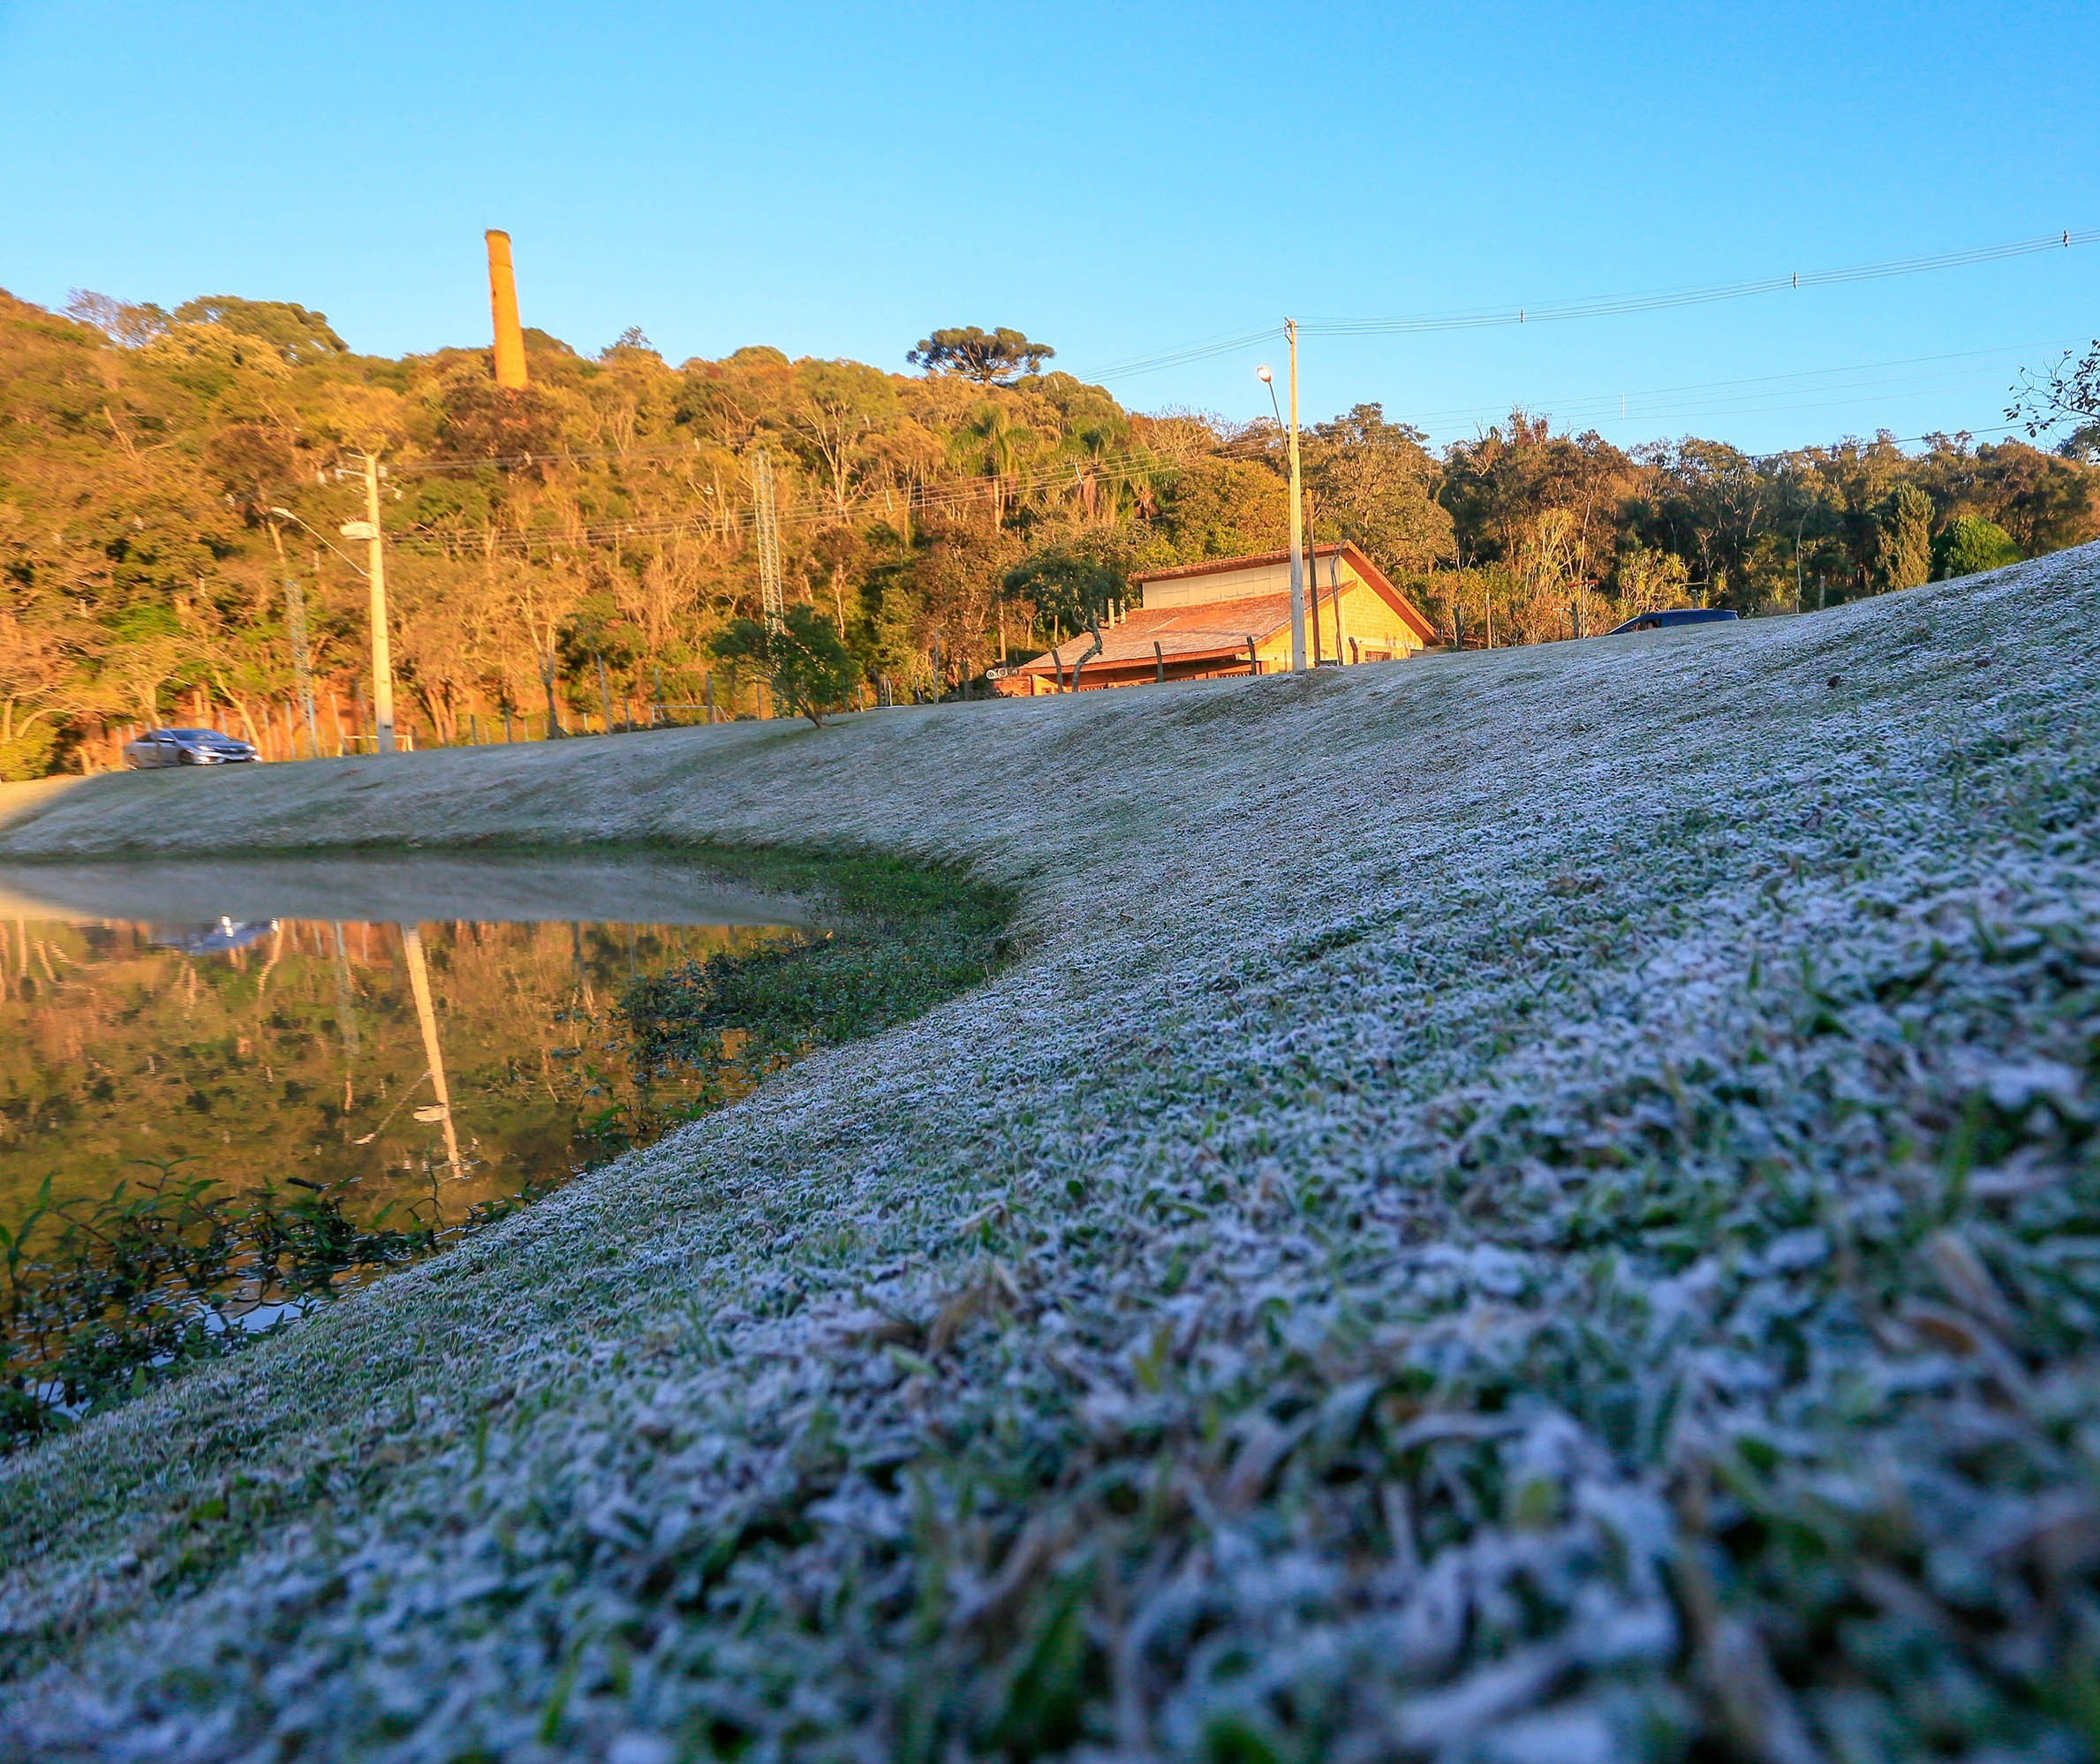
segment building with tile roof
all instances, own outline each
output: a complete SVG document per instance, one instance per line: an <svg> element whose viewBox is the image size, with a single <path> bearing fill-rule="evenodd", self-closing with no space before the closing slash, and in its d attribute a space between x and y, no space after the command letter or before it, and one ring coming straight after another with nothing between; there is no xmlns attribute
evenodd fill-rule
<svg viewBox="0 0 2100 1764"><path fill-rule="evenodd" d="M1288 671L1291 646L1288 552L1276 552L1203 562L1133 577L1142 602L1102 630L1102 652L1079 666L1093 642L1084 634L994 678L1001 693L1028 695L1072 690L1076 672L1078 690L1216 676ZM1344 543L1311 547L1308 557L1308 660L1344 665L1399 659L1438 642L1437 631L1413 602L1356 546Z"/></svg>

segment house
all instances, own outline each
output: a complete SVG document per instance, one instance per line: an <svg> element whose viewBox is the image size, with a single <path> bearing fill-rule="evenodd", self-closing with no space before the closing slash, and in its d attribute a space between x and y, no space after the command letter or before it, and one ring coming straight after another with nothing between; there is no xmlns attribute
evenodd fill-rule
<svg viewBox="0 0 2100 1764"><path fill-rule="evenodd" d="M1086 661L1077 681L1081 689L1288 670L1292 660L1288 552L1205 561L1135 577L1141 603L1103 628L1101 653ZM1307 660L1348 664L1401 658L1439 640L1428 619L1356 546L1346 543L1311 547L1307 556ZM1004 695L1031 695L1069 690L1075 667L1092 645L1091 635L1082 635L1026 663L1003 671L994 685Z"/></svg>

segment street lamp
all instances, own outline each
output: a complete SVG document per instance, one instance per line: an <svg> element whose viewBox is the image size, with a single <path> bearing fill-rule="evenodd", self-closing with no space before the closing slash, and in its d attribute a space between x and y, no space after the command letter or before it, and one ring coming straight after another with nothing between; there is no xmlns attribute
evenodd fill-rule
<svg viewBox="0 0 2100 1764"><path fill-rule="evenodd" d="M376 456L367 455L364 457L368 518L344 523L338 530L342 537L368 543L369 567L360 568L315 528L288 509L271 508L272 514L292 521L309 532L369 582L375 747L381 755L395 751L393 689L385 589L381 531L380 527Z"/></svg>
<svg viewBox="0 0 2100 1764"><path fill-rule="evenodd" d="M293 523L304 530L359 576L366 576L366 570L334 544L327 536L291 509L280 507L272 507L267 511L273 516Z"/></svg>
<svg viewBox="0 0 2100 1764"><path fill-rule="evenodd" d="M381 755L395 751L394 709L376 455L368 451L362 456L367 508L366 518L344 524L339 531L344 537L368 542L371 638L373 661L375 747Z"/></svg>
<svg viewBox="0 0 2100 1764"><path fill-rule="evenodd" d="M1285 426L1288 439L1290 507L1289 522L1290 589L1293 672L1306 669L1306 604L1303 521L1303 503L1298 414L1297 330L1295 320L1287 318L1284 327L1289 351L1289 418L1287 425L1277 403L1273 372L1266 364L1258 369L1258 376L1268 387L1280 426Z"/></svg>

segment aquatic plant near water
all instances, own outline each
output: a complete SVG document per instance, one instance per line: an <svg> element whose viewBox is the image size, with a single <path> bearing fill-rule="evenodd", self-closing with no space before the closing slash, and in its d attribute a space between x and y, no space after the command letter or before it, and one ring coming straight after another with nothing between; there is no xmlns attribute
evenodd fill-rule
<svg viewBox="0 0 2100 1764"><path fill-rule="evenodd" d="M6 1450L140 1386L149 1373L169 1366L223 1354L300 1313L345 1278L401 1263L429 1248L436 1234L424 1225L354 1222L346 1210L347 1182L324 1187L293 1177L287 1187L242 1195L206 1176L185 1174L174 1159L107 1195L53 1202L48 1180L28 1214L0 1236L0 1450Z"/></svg>

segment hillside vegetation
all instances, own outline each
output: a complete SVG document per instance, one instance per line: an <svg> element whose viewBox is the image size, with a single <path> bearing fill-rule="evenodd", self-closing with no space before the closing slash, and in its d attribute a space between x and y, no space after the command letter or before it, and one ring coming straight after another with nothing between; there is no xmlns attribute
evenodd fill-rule
<svg viewBox="0 0 2100 1764"><path fill-rule="evenodd" d="M215 774L111 777L0 796L0 856L616 838L874 847L958 863L1020 893L1021 954L993 980L881 1037L816 1055L740 1104L268 1342L0 1466L6 1758L349 1758L1383 1757L1590 1764L1626 1758L2074 1760L2100 1740L2096 1117L2100 1119L2100 776L2095 748L2100 558L2091 550L1812 616L1291 677L877 712L820 728L774 723Z"/></svg>
<svg viewBox="0 0 2100 1764"><path fill-rule="evenodd" d="M168 720L222 724L281 753L295 683L284 578L295 578L307 608L326 751L368 732L362 547L323 547L363 507L361 451L381 455L402 727L422 746L491 738L499 729L634 720L646 703L701 701L714 637L757 607L752 477L763 451L776 486L786 592L835 623L863 676L901 697L937 697L1061 634L1015 573L1031 560L1080 555L1107 599L1138 569L1281 547L1288 529L1281 445L1273 424L1132 412L1024 340L1006 352L922 347L918 375L757 347L671 366L634 331L590 356L528 331L529 388L499 390L487 350L448 349L396 360L356 354L320 314L291 304L210 296L166 311L86 295L63 317L0 294L0 778L114 764L113 730ZM1751 612L1837 602L2064 548L2100 532L2099 468L2023 444L1945 437L1909 452L1885 435L1763 458L1693 436L1628 450L1522 412L1434 456L1419 433L1367 403L1311 426L1304 452L1311 531L1359 542L1454 637L1499 645L1553 639L1690 598ZM720 704L750 712L756 690L734 669L716 682ZM2089 425L2066 445L2089 455Z"/></svg>

